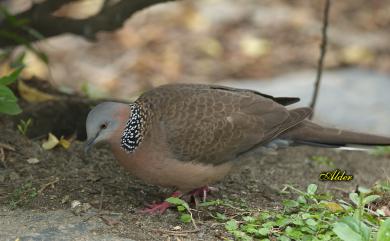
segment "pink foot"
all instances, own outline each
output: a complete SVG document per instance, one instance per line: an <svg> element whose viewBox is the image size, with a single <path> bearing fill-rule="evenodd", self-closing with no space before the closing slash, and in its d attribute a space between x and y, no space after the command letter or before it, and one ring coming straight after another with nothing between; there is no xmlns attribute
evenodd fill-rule
<svg viewBox="0 0 390 241"><path fill-rule="evenodd" d="M160 203L147 205L147 208L146 208L140 211L143 213L148 214L162 214L172 205L169 203L164 201Z"/></svg>
<svg viewBox="0 0 390 241"><path fill-rule="evenodd" d="M171 207L171 204L165 201L162 201L164 202L154 204L150 204L146 206L148 207L140 211L143 213L150 214L163 214L167 209ZM173 193L172 194L170 197L180 197L182 194L179 192L177 191Z"/></svg>

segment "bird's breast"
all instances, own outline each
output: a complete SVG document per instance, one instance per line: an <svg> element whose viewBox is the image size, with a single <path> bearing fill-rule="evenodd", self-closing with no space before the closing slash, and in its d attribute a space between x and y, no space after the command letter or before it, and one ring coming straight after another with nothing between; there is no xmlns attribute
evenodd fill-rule
<svg viewBox="0 0 390 241"><path fill-rule="evenodd" d="M174 187L182 191L189 191L215 182L224 178L230 171L232 169L233 163L229 162L219 165L210 165L192 162L185 162L175 159L165 148L157 148L158 145L148 145L148 143L143 143L139 148L132 153L128 153L118 145L112 146L113 153L125 170L148 183L165 187Z"/></svg>

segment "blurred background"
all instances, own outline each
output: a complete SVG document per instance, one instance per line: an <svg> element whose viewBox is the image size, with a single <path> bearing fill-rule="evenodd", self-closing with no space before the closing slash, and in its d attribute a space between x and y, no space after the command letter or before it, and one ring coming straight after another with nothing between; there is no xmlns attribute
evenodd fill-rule
<svg viewBox="0 0 390 241"><path fill-rule="evenodd" d="M123 27L113 31L98 32L94 41L72 34L63 34L37 42L35 47L46 54L49 60L47 64L31 51L27 51L25 58L26 67L21 76L26 79L37 79L49 83L62 92L79 94L94 98L113 97L118 99L131 100L147 89L164 84L173 83L212 83L254 89L273 95L289 95L301 97L303 101L297 105L308 105L313 89L321 39L322 16L325 1L285 0L187 0L158 4L138 12L125 21ZM315 117L318 121L344 127L383 134L390 134L390 108L388 108L390 83L390 1L380 0L345 0L332 1L328 32L328 49L325 61L325 69ZM85 19L98 12L104 4L104 0L83 0L73 2L57 10L54 14L75 19ZM31 7L32 0L13 0L4 2L7 9L15 14ZM1 61L0 73L8 71L8 61ZM18 48L12 55L17 56Z"/></svg>

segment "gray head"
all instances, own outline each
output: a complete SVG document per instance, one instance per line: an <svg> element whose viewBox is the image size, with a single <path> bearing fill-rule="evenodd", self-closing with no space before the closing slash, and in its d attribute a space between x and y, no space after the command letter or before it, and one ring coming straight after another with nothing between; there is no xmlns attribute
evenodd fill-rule
<svg viewBox="0 0 390 241"><path fill-rule="evenodd" d="M117 130L121 127L126 123L128 116L129 106L126 104L114 102L104 102L99 104L90 111L87 118L86 123L87 140L85 148L86 152L95 144L101 142L108 142L114 137Z"/></svg>

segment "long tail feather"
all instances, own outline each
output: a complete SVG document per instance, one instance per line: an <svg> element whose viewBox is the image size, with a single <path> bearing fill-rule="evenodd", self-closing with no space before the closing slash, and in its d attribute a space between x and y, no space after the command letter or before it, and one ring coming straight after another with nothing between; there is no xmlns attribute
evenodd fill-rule
<svg viewBox="0 0 390 241"><path fill-rule="evenodd" d="M336 147L345 146L351 144L358 145L371 146L390 145L390 137L386 137L382 136L367 134L350 131L343 130L332 128L323 127L310 121L306 120L298 125L288 130L283 134L279 138L291 140L297 143L313 145L317 145L329 147Z"/></svg>

